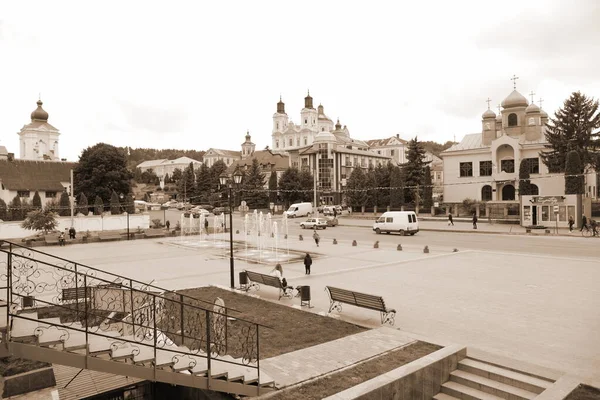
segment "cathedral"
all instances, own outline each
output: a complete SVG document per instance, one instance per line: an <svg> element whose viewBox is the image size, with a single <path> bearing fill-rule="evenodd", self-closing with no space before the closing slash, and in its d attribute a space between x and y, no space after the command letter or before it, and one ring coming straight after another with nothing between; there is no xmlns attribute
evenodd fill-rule
<svg viewBox="0 0 600 400"><path fill-rule="evenodd" d="M41 100L37 100L37 107L31 114L31 122L23 126L18 134L20 138L20 159L27 160L41 160L60 161L59 152L59 138L60 134L58 129L48 123L48 114L42 107L43 104Z"/></svg>

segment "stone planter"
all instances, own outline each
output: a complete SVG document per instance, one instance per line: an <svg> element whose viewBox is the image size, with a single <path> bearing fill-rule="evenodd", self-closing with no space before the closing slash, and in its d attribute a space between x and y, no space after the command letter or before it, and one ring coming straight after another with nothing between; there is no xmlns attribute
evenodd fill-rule
<svg viewBox="0 0 600 400"><path fill-rule="evenodd" d="M44 368L19 374L3 378L3 389L2 398L6 398L26 393L57 385L52 366Z"/></svg>

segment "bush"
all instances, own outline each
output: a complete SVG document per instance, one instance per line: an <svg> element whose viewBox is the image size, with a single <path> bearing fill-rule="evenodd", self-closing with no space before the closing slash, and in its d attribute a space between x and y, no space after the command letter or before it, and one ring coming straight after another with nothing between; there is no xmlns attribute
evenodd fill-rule
<svg viewBox="0 0 600 400"><path fill-rule="evenodd" d="M161 219L152 219L152 224L153 228L158 229L163 227Z"/></svg>

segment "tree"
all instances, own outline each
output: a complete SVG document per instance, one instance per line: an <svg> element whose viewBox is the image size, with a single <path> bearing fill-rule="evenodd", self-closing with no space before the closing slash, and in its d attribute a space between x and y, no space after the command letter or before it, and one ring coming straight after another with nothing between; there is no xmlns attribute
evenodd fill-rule
<svg viewBox="0 0 600 400"><path fill-rule="evenodd" d="M278 202L277 201L277 197L278 183L277 174L275 170L272 170L271 173L268 184L269 190L269 202L274 203Z"/></svg>
<svg viewBox="0 0 600 400"><path fill-rule="evenodd" d="M309 169L303 169L299 172L298 176L300 184L300 188L301 192L297 194L299 200L306 202L314 202L314 178Z"/></svg>
<svg viewBox="0 0 600 400"><path fill-rule="evenodd" d="M393 167L390 179L390 206L393 208L400 208L404 203L404 181L402 172L401 168L396 166L397 167Z"/></svg>
<svg viewBox="0 0 600 400"><path fill-rule="evenodd" d="M133 176L127 167L127 156L125 151L110 145L103 143L99 143L82 151L78 164L74 170L74 179L75 193L84 193L88 199L94 198L98 195L103 202L109 203L112 192L122 193L126 195L130 193L130 180Z"/></svg>
<svg viewBox="0 0 600 400"><path fill-rule="evenodd" d="M211 193L217 189L217 185L213 186L213 177L211 171L207 165L203 163L200 167L196 175L196 191L194 196L198 198L198 203L206 202L209 198ZM179 183L183 182L180 178Z"/></svg>
<svg viewBox="0 0 600 400"><path fill-rule="evenodd" d="M157 185L161 182L160 181L159 177L150 169L146 171L145 171L141 174L141 178L140 182L148 184Z"/></svg>
<svg viewBox="0 0 600 400"><path fill-rule="evenodd" d="M254 158L250 167L246 172L243 181L244 198L250 208L267 208L268 198L267 194L264 190L265 182L265 177L262 172L261 168L257 159Z"/></svg>
<svg viewBox="0 0 600 400"><path fill-rule="evenodd" d="M565 177L565 194L584 194L585 188L584 181L584 177L582 173L582 163L580 159L579 153L575 150L571 150L568 154L566 162Z"/></svg>
<svg viewBox="0 0 600 400"><path fill-rule="evenodd" d="M348 180L346 188L347 188L347 192L346 196L347 200L347 204L353 207L361 207L366 205L368 198L367 193L365 189L367 179L361 167L355 167L352 172Z"/></svg>
<svg viewBox="0 0 600 400"><path fill-rule="evenodd" d="M578 153L581 165L581 174L588 166L597 163L595 152L600 149L600 121L599 102L585 96L579 92L573 92L555 114L555 118L550 118L546 126L545 136L548 142L546 146L550 151L540 153L540 157L551 173L562 172L566 171L566 165L568 154L571 149Z"/></svg>
<svg viewBox="0 0 600 400"><path fill-rule="evenodd" d="M3 221L8 220L8 212L7 205L3 199L0 199L0 221Z"/></svg>
<svg viewBox="0 0 600 400"><path fill-rule="evenodd" d="M367 190L367 195L366 206L372 207L377 205L378 200L379 192L376 188L378 187L374 167L370 166L365 176L365 188L369 190Z"/></svg>
<svg viewBox="0 0 600 400"><path fill-rule="evenodd" d="M79 198L78 207L78 211L83 214L86 215L89 213L88 200L84 193L81 193Z"/></svg>
<svg viewBox="0 0 600 400"><path fill-rule="evenodd" d="M104 204L102 199L100 196L96 196L95 198L94 205L94 215L101 215L104 211Z"/></svg>
<svg viewBox="0 0 600 400"><path fill-rule="evenodd" d="M219 186L220 182L220 175L224 172L226 172L228 168L226 164L221 160L217 160L210 168L210 189L215 192Z"/></svg>
<svg viewBox="0 0 600 400"><path fill-rule="evenodd" d="M24 213L23 206L20 198L17 194L9 204L8 209L9 219L15 221L23 220L25 216Z"/></svg>
<svg viewBox="0 0 600 400"><path fill-rule="evenodd" d="M46 233L55 229L58 225L57 219L58 215L54 212L48 209L44 210L38 209L28 213L26 219L22 222L21 227L25 229L38 231L42 231Z"/></svg>
<svg viewBox="0 0 600 400"><path fill-rule="evenodd" d="M530 177L529 162L527 158L521 160L519 168L519 196L532 195L532 186L530 181Z"/></svg>
<svg viewBox="0 0 600 400"><path fill-rule="evenodd" d="M393 167L391 163L388 163L388 165L379 164L375 167L374 172L374 178L375 186L379 188L376 195L376 201L374 205L376 205L381 208L387 207L390 203L390 189L389 191L391 174Z"/></svg>
<svg viewBox="0 0 600 400"><path fill-rule="evenodd" d="M127 195L125 201L126 202L124 206L125 211L129 214L135 214L135 204L134 199L132 194L131 193Z"/></svg>
<svg viewBox="0 0 600 400"><path fill-rule="evenodd" d="M281 198L285 205L287 207L299 198L299 192L302 188L300 181L299 172L297 168L290 167L284 171L279 180L279 189L281 196Z"/></svg>
<svg viewBox="0 0 600 400"><path fill-rule="evenodd" d="M180 180L182 177L182 173L181 169L177 168L176 167L173 171L171 178L172 182L173 183L177 184Z"/></svg>
<svg viewBox="0 0 600 400"><path fill-rule="evenodd" d="M110 207L111 215L117 215L121 213L121 208L119 198L119 196L114 190L111 195L110 203Z"/></svg>
<svg viewBox="0 0 600 400"><path fill-rule="evenodd" d="M183 196L184 202L188 199L195 204L200 204L200 198L195 198L195 176L194 167L192 161L190 163L183 172L182 177L179 182L178 186L178 190Z"/></svg>
<svg viewBox="0 0 600 400"><path fill-rule="evenodd" d="M418 199L421 197L420 190L424 182L425 168L424 156L425 158L425 151L416 137L408 142L407 162L404 168L405 183L408 188L405 194L406 201L411 202L418 206Z"/></svg>
<svg viewBox="0 0 600 400"><path fill-rule="evenodd" d="M32 202L34 209L42 209L42 205L40 196L38 192L39 191L35 191L34 196Z"/></svg>
<svg viewBox="0 0 600 400"><path fill-rule="evenodd" d="M433 205L433 188L431 174L431 170L429 166L426 166L425 168L423 186L423 207L428 211Z"/></svg>
<svg viewBox="0 0 600 400"><path fill-rule="evenodd" d="M70 214L70 201L69 196L65 190L61 194L59 201L59 209L58 214L61 216L69 216Z"/></svg>

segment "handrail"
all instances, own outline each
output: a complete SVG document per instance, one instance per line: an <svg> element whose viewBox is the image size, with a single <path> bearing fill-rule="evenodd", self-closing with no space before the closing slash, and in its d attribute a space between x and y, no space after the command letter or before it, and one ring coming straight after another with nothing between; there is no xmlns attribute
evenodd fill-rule
<svg viewBox="0 0 600 400"><path fill-rule="evenodd" d="M127 281L134 282L160 290L164 293L177 295L194 301L198 301L209 304L215 305L208 301L185 295L165 289L160 288L153 285L148 285L142 282L121 276L92 267L59 257L40 251L34 250L36 252L71 263L76 266L80 266L84 268L88 268L94 271L118 277ZM18 257L46 265L47 266L79 275L108 284L114 285L115 281L111 281L61 266L53 264L20 254L18 254ZM227 316L228 315L213 310L196 305L179 301L174 298L170 298L151 292L153 294L165 300L204 311L207 311L215 314ZM236 319L245 322L259 325L264 328L273 329L272 327L256 322L236 317ZM148 293L147 291L127 286L117 282L123 288L142 293ZM9 248L8 252L0 246L0 252L8 254L16 254ZM17 247L31 250L31 248L16 244ZM240 313L240 311L226 307L222 307L227 310L231 310ZM0 245L4 242L14 245L12 242L0 240Z"/></svg>
<svg viewBox="0 0 600 400"><path fill-rule="evenodd" d="M85 264L75 262L71 260L67 259L48 253L25 246L6 240L0 240L0 251L2 251L2 244L7 243L10 245L25 249L53 258L78 265L88 269L100 272L117 277L122 279L131 281L141 285L154 288L163 292L167 292L176 293L176 292L153 285L150 283L142 282L135 279L128 278L114 273L105 271ZM209 301L196 298L186 295L182 296L206 303L211 304L214 304ZM226 309L236 312L241 312L239 311L225 306Z"/></svg>

